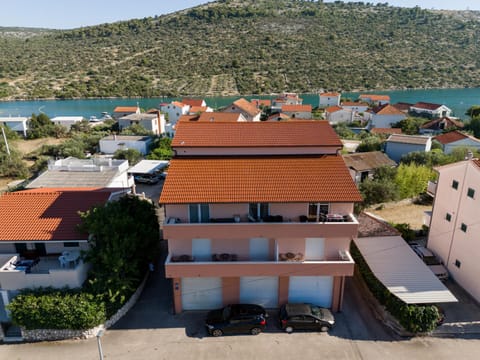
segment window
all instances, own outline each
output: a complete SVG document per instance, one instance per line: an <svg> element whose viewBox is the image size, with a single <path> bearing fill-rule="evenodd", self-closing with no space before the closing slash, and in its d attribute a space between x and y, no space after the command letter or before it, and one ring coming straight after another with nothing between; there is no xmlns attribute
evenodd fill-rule
<svg viewBox="0 0 480 360"><path fill-rule="evenodd" d="M473 198L474 198L475 190L471 188L468 188L467 195L468 197Z"/></svg>
<svg viewBox="0 0 480 360"><path fill-rule="evenodd" d="M451 220L451 214L449 213L447 213L445 217L446 220L450 222Z"/></svg>
<svg viewBox="0 0 480 360"><path fill-rule="evenodd" d="M263 218L269 215L269 204L267 203L250 203L249 206L249 215L258 220Z"/></svg>
<svg viewBox="0 0 480 360"><path fill-rule="evenodd" d="M458 268L462 267L461 266L461 262L457 259L456 261L455 259L455 266Z"/></svg>
<svg viewBox="0 0 480 360"><path fill-rule="evenodd" d="M463 223L461 225L461 230L464 232L468 231L467 230L467 225Z"/></svg>
<svg viewBox="0 0 480 360"><path fill-rule="evenodd" d="M207 204L190 204L189 207L189 218L191 223L204 223L209 222L210 217L209 216L209 205Z"/></svg>
<svg viewBox="0 0 480 360"><path fill-rule="evenodd" d="M65 247L79 247L79 242L64 242L63 245Z"/></svg>
<svg viewBox="0 0 480 360"><path fill-rule="evenodd" d="M327 203L309 203L308 210L308 217L316 220L317 222L320 221L320 215L329 213L329 204Z"/></svg>
<svg viewBox="0 0 480 360"><path fill-rule="evenodd" d="M452 188L457 189L458 189L458 185L459 185L458 181L454 180L452 182Z"/></svg>

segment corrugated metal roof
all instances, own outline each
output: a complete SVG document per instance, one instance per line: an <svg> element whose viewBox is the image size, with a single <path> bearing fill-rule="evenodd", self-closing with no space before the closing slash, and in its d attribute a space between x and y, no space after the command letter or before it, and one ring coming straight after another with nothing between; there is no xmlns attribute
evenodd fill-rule
<svg viewBox="0 0 480 360"><path fill-rule="evenodd" d="M359 238L353 239L374 274L384 285L388 290L407 304L417 304L457 302L457 299L420 259L400 236L387 236L383 237L373 237Z"/></svg>

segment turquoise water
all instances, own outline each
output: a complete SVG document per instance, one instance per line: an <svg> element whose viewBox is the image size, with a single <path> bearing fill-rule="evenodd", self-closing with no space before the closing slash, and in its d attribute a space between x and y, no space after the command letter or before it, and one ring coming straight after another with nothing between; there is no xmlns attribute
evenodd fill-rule
<svg viewBox="0 0 480 360"><path fill-rule="evenodd" d="M0 117L9 116L29 116L33 113L37 114L44 111L49 117L60 116L71 116L76 115L88 118L93 115L99 117L103 111L111 113L116 106L134 106L138 104L143 109L158 108L161 102L169 102L173 100L182 100L178 98L123 98L121 99L97 99L18 101L0 102ZM421 101L444 104L452 109L455 116L465 119L465 112L471 105L480 105L480 88L469 88L467 89L439 89L415 90L376 91L375 94L386 94L390 95L392 103L401 102L413 103ZM205 97L208 106L218 108L227 105L240 97ZM318 94L301 94L305 104L318 106ZM359 93L343 93L342 96L354 99L358 98ZM255 98L269 99L275 96L244 96L248 99Z"/></svg>

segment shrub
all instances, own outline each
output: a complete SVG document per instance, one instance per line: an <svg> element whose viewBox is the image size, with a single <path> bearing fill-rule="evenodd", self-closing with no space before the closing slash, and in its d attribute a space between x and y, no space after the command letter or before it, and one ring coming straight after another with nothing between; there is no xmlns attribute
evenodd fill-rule
<svg viewBox="0 0 480 360"><path fill-rule="evenodd" d="M432 331L437 325L440 319L440 315L437 307L432 305L426 305L424 306L407 304L392 294L375 276L354 243L352 241L351 246L351 254L357 266L359 271L371 292L392 316L393 315L406 330L413 333L422 333Z"/></svg>
<svg viewBox="0 0 480 360"><path fill-rule="evenodd" d="M12 321L16 324L23 326L28 329L67 329L82 330L94 327L106 320L106 315L103 303L90 293L82 292L66 289L38 288L40 289L30 289L22 291L7 307L11 311Z"/></svg>
<svg viewBox="0 0 480 360"><path fill-rule="evenodd" d="M392 224L394 228L400 231L402 238L408 242L409 241L411 241L415 239L416 235L415 231L412 228L411 230L410 224L406 223L400 223L398 224Z"/></svg>

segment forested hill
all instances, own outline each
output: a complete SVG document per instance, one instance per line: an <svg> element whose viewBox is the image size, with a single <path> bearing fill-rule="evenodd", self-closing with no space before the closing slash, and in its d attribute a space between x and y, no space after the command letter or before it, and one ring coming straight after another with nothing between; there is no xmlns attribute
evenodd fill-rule
<svg viewBox="0 0 480 360"><path fill-rule="evenodd" d="M323 89L334 90L355 90L438 87L480 87L480 23L476 12L445 12L358 3L326 3L309 1L277 0L223 0L172 14L64 31L24 31L29 36L20 36L17 31L0 30L0 98L64 98L121 96L232 95L288 91L313 92Z"/></svg>

